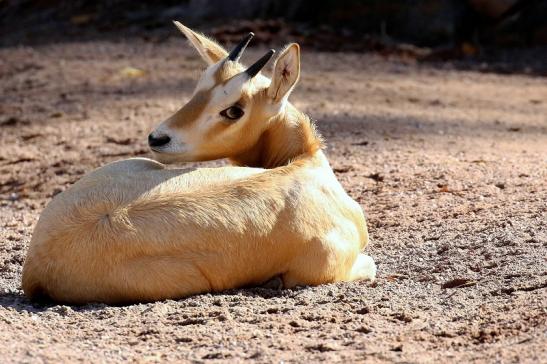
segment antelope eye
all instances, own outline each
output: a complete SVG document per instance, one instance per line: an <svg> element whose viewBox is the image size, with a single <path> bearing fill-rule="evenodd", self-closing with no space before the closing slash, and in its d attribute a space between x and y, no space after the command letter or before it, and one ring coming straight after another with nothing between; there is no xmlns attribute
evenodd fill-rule
<svg viewBox="0 0 547 364"><path fill-rule="evenodd" d="M220 112L220 115L231 120L235 120L241 118L244 114L244 112L240 107L236 106L232 106Z"/></svg>

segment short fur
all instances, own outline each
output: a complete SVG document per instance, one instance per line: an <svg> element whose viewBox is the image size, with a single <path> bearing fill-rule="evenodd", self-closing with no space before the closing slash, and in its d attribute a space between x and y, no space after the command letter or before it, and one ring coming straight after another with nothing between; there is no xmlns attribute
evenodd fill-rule
<svg viewBox="0 0 547 364"><path fill-rule="evenodd" d="M360 206L347 195L337 180L321 149L322 142L310 120L285 100L299 77L292 73L292 80L273 79L272 85L288 82L272 100L269 80L263 76L245 85L241 97L246 97L249 103L244 128L236 135L242 140L243 148L218 147L209 154L203 145L196 157L189 157L181 153L171 155L166 159L198 160L227 157L236 164L261 168L233 167L190 169L166 169L163 164L143 158L118 161L93 171L51 201L43 212L35 229L23 271L23 290L32 299L47 297L57 301L71 303L101 302L110 303L144 302L185 296L261 283L280 274L285 287L362 279L374 279L376 270L373 260L360 252L369 243L366 222ZM172 133L192 133L200 126L184 122L175 115L162 130ZM299 54L293 45L277 59L290 59L292 70L299 73ZM235 77L243 66L233 63L230 70L221 67L223 81ZM208 42L208 49L197 50L205 59L219 53L220 46ZM235 126L224 125L222 130L208 131L209 138ZM194 104L192 114L198 120L201 106ZM186 37L194 37L189 29L184 26ZM165 158L159 151L157 157Z"/></svg>

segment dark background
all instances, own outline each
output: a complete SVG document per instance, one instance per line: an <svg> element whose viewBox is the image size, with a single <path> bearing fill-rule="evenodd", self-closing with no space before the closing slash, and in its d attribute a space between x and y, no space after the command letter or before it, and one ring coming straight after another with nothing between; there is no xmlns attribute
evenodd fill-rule
<svg viewBox="0 0 547 364"><path fill-rule="evenodd" d="M294 41L317 50L335 51L375 52L427 61L466 60L485 62L499 71L521 71L543 75L547 73L545 62L547 39L547 0L347 0L343 1L283 0L185 0L142 1L120 0L86 1L40 0L0 0L0 46L31 45L62 41L104 38L119 39L136 36L154 42L161 42L178 34L170 22L173 18L201 30L221 41L231 43L237 41L242 34L252 30L257 34L255 42L271 45Z"/></svg>

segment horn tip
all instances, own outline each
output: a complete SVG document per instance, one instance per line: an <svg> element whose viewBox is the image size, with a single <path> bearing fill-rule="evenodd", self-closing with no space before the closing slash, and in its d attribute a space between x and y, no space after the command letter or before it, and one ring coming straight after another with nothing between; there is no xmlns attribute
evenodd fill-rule
<svg viewBox="0 0 547 364"><path fill-rule="evenodd" d="M257 75L269 61L275 52L275 49L271 49L265 54L256 62L248 68L245 72L250 78L251 78Z"/></svg>

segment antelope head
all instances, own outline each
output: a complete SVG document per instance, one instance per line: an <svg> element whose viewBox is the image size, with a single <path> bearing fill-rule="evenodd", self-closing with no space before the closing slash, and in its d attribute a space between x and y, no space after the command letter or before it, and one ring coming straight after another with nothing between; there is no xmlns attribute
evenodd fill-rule
<svg viewBox="0 0 547 364"><path fill-rule="evenodd" d="M227 158L241 154L255 145L276 115L282 113L286 107L288 97L297 81L300 73L300 50L298 44L292 43L284 49L276 60L272 80L259 73L274 54L274 50L269 51L248 68L238 61L253 36L251 32L229 53L217 43L195 32L178 22L174 23L208 65L199 80L190 100L173 115L159 125L149 136L148 141L156 159L165 163L189 161L200 161Z"/></svg>

